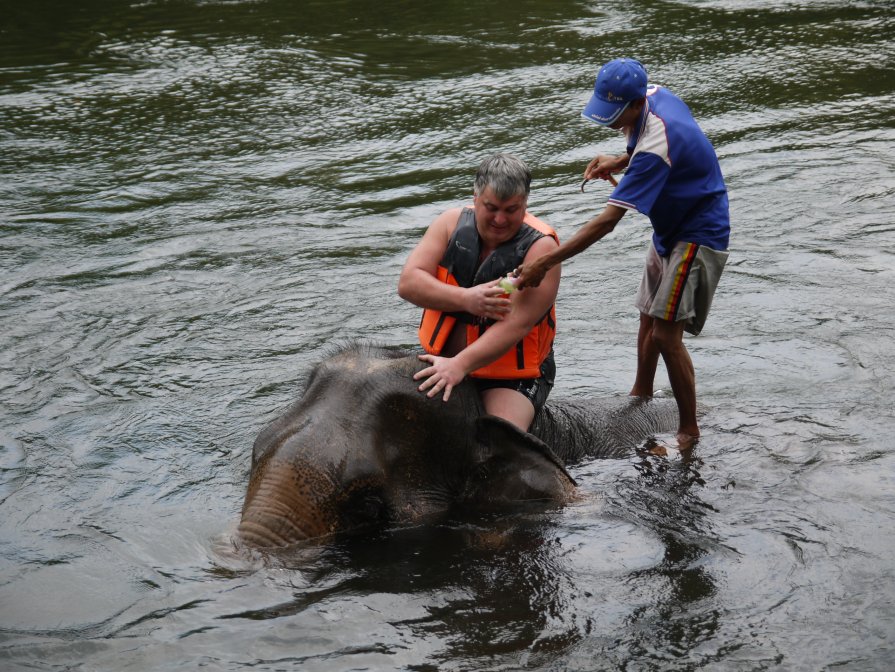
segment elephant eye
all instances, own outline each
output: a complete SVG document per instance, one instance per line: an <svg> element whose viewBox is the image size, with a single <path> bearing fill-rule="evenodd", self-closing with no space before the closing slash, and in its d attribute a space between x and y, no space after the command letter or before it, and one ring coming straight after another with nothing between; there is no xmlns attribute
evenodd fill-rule
<svg viewBox="0 0 895 672"><path fill-rule="evenodd" d="M368 484L363 486L351 488L340 501L339 508L340 517L346 528L364 526L379 523L387 523L390 519L390 514L383 495L382 488L372 484Z"/></svg>

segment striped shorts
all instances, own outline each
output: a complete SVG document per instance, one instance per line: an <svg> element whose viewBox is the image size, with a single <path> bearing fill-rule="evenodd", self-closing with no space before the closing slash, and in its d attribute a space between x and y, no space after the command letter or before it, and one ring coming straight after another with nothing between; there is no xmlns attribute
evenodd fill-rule
<svg viewBox="0 0 895 672"><path fill-rule="evenodd" d="M634 304L642 314L673 322L686 321L685 331L697 336L705 324L716 288L728 257L728 251L719 251L693 243L680 242L675 245L668 257L659 257L651 240L647 256L642 281Z"/></svg>

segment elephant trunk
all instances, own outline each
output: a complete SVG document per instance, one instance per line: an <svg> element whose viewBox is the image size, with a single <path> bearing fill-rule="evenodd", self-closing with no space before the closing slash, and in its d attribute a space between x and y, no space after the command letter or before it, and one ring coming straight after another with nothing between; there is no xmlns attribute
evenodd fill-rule
<svg viewBox="0 0 895 672"><path fill-rule="evenodd" d="M335 484L317 469L306 468L284 460L267 462L253 472L237 532L240 538L249 545L260 547L282 547L307 539L323 536L332 532L338 524L332 500Z"/></svg>

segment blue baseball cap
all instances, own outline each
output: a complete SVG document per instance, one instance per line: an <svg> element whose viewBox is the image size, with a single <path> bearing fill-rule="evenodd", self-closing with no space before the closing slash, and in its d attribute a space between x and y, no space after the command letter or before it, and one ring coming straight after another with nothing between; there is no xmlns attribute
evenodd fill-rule
<svg viewBox="0 0 895 672"><path fill-rule="evenodd" d="M647 74L642 64L635 59L621 58L610 61L602 66L595 81L594 93L582 113L584 117L602 125L609 125L616 121L631 102L645 97L647 86Z"/></svg>

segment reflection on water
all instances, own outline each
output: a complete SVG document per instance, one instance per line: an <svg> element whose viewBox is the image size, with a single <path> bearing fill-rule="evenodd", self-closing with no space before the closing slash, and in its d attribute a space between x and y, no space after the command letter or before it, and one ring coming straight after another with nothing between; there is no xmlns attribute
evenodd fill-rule
<svg viewBox="0 0 895 672"><path fill-rule="evenodd" d="M629 621L643 635L632 644L651 659L672 661L716 637L720 615L712 600L719 590L712 572L705 560L726 550L711 526L712 507L699 498L698 489L706 484L699 472L702 462L698 458L672 462L664 458L645 457L636 466L639 476L623 494L627 505L656 532L664 549L661 563L631 576L631 580L644 583L661 582L665 589L656 592L656 601L639 607Z"/></svg>
<svg viewBox="0 0 895 672"><path fill-rule="evenodd" d="M428 3L286 2L89 2L19 3L5 10L0 44L0 668L167 669L190 667L280 669L800 669L889 670L893 640L892 522L892 298L895 120L887 103L894 20L889 2L700 1ZM567 237L602 205L606 189L577 190L584 164L598 151L622 151L622 138L579 120L598 63L615 56L618 43L646 63L651 77L685 97L719 152L734 211L732 253L705 333L689 342L705 413L702 439L691 461L646 456L578 465L582 501L553 513L451 521L440 526L378 531L276 556L245 556L226 546L243 497L256 432L296 397L305 371L334 343L360 338L411 346L419 314L395 296L395 282L406 255L436 213L470 198L473 168L487 151L512 150L535 170L531 209ZM560 298L556 398L621 394L632 384L636 322L631 307L649 227L632 215L604 242L565 265Z"/></svg>

